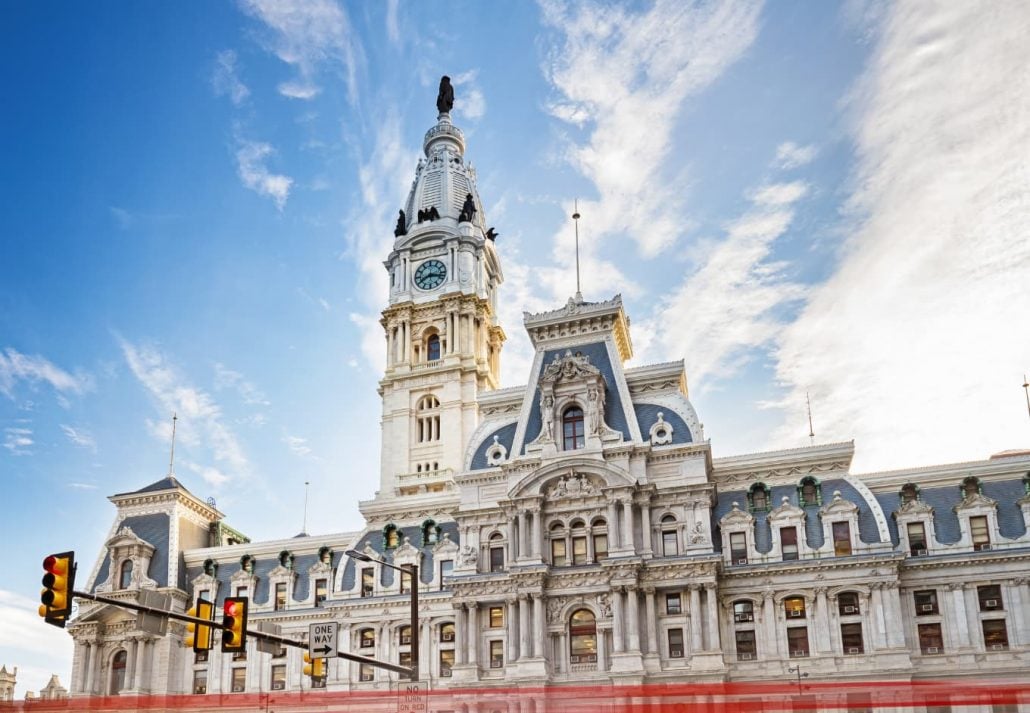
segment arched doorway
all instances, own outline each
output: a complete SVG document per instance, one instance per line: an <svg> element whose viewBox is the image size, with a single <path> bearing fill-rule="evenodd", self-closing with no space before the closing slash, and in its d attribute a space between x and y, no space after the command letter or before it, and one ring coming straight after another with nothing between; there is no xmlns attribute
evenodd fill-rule
<svg viewBox="0 0 1030 713"><path fill-rule="evenodd" d="M125 688L126 669L127 661L127 652L123 649L115 653L112 660L109 695L116 695Z"/></svg>

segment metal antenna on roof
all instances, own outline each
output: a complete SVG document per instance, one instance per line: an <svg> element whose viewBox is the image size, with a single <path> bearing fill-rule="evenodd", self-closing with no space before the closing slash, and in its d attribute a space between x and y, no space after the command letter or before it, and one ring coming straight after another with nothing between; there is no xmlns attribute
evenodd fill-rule
<svg viewBox="0 0 1030 713"><path fill-rule="evenodd" d="M169 475L174 475L174 455L175 441L176 429L177 415L173 411L173 425L171 437L171 448L169 468Z"/></svg>
<svg viewBox="0 0 1030 713"><path fill-rule="evenodd" d="M308 490L310 485L309 481L305 481L305 489L304 510L302 530L302 534L306 534L306 523L308 503Z"/></svg>
<svg viewBox="0 0 1030 713"><path fill-rule="evenodd" d="M575 247L576 269L577 290L575 296L576 302L583 302L580 285L580 271L579 250L578 221L581 217L578 211L578 198L574 203L574 213L571 215L575 223Z"/></svg>
<svg viewBox="0 0 1030 713"><path fill-rule="evenodd" d="M809 435L810 439L810 443L814 446L814 430L813 426L811 404L808 390L806 392L806 398L808 418L809 425L810 431Z"/></svg>
<svg viewBox="0 0 1030 713"><path fill-rule="evenodd" d="M1023 387L1025 392L1027 403L1028 412L1028 416L1030 416L1030 383L1027 379L1026 374L1024 374L1024 380Z"/></svg>

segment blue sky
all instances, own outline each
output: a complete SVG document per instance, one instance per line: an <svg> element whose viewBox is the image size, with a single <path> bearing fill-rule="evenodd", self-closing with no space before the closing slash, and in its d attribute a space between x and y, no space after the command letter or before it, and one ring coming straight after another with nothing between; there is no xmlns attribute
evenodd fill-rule
<svg viewBox="0 0 1030 713"><path fill-rule="evenodd" d="M717 456L808 444L804 393L811 392L817 441L855 440L858 472L982 458L1000 450L1030 446L1030 424L1020 383L1030 366L1030 248L1028 10L1022 3L774 3L432 3L239 0L219 3L6 3L0 14L0 69L8 96L0 119L0 248L0 476L8 501L0 525L11 556L0 585L0 663L21 668L19 697L56 671L69 682L68 638L34 619L40 558L73 547L88 571L115 514L105 496L143 486L166 474L171 412L180 414L176 474L197 495L215 497L233 525L259 539L289 536L302 529L303 481L311 481L310 533L360 528L355 500L372 496L378 465L378 380L384 364L378 314L386 299L384 259L434 108L437 81L446 72L456 85L455 122L464 129L504 268L505 385L525 383L530 355L520 312L555 307L573 293L571 205L579 199L586 299L623 294L632 320L636 363L685 359L691 395Z"/></svg>

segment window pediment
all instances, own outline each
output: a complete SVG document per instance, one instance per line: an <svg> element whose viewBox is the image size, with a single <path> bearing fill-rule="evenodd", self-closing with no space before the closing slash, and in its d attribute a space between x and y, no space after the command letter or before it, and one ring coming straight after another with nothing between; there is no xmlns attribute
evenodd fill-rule
<svg viewBox="0 0 1030 713"><path fill-rule="evenodd" d="M789 497L783 496L781 500L781 504L770 512L768 518L770 522L774 524L789 520L805 519L805 513L803 509L789 502Z"/></svg>
<svg viewBox="0 0 1030 713"><path fill-rule="evenodd" d="M902 504L895 512L895 517L908 516L912 516L933 515L933 507L920 500L910 500Z"/></svg>
<svg viewBox="0 0 1030 713"><path fill-rule="evenodd" d="M954 508L956 512L963 511L990 510L996 510L997 505L997 501L978 493L972 493L965 496L958 505Z"/></svg>
<svg viewBox="0 0 1030 713"><path fill-rule="evenodd" d="M720 525L724 528L730 526L741 526L750 527L754 521L754 517L750 514L740 509L739 503L733 501L731 511L725 514L720 520Z"/></svg>
<svg viewBox="0 0 1030 713"><path fill-rule="evenodd" d="M832 516L857 514L859 509L856 504L843 498L840 491L834 491L831 502L822 507L819 512L822 517Z"/></svg>

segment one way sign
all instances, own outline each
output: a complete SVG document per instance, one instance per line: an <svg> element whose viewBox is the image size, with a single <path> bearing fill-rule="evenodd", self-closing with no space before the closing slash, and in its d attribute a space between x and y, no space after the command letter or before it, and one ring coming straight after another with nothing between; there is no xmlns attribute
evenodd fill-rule
<svg viewBox="0 0 1030 713"><path fill-rule="evenodd" d="M309 654L311 658L335 658L337 654L337 636L338 630L336 622L310 624L309 630Z"/></svg>

